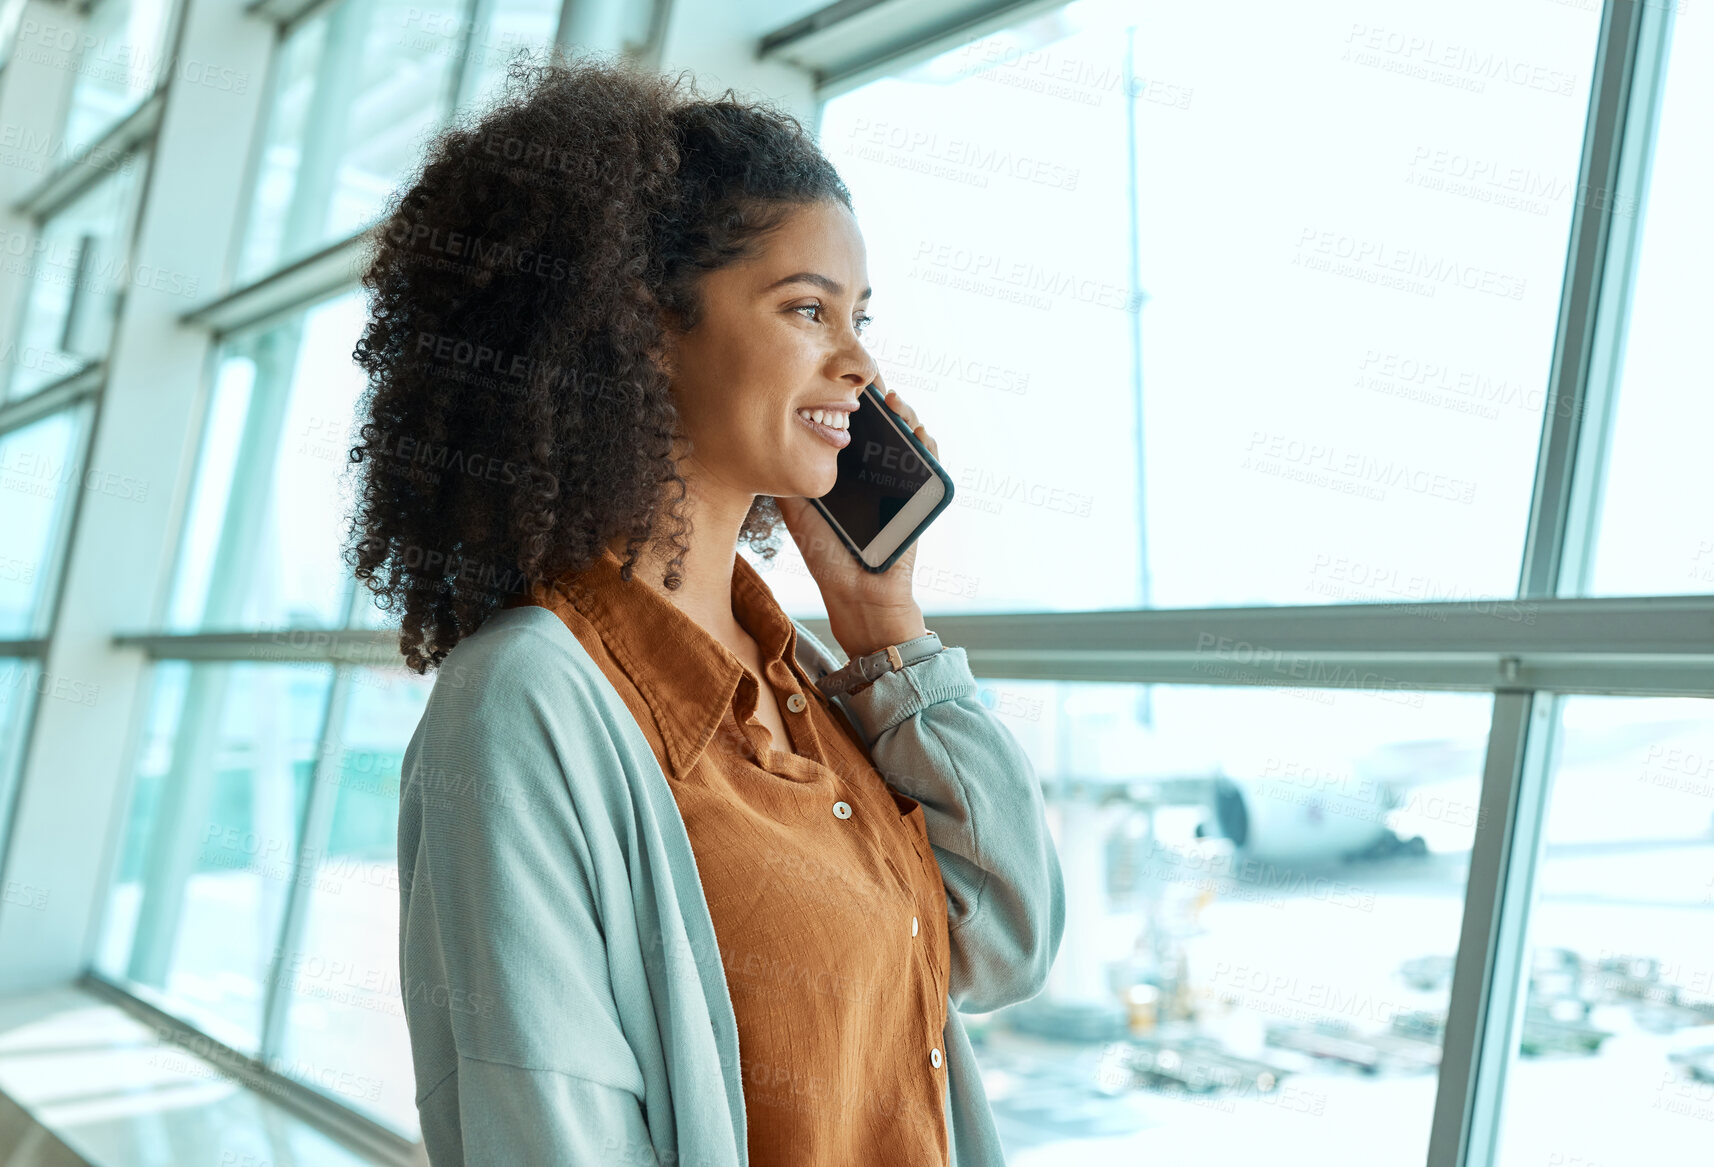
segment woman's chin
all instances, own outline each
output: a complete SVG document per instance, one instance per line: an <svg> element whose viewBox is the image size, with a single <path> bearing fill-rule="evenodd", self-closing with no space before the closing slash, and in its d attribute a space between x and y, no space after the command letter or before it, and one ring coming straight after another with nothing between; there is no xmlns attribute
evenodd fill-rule
<svg viewBox="0 0 1714 1167"><path fill-rule="evenodd" d="M827 465L806 467L791 475L791 480L795 486L797 495L808 498L821 498L833 489L837 481L837 459L829 459Z"/></svg>

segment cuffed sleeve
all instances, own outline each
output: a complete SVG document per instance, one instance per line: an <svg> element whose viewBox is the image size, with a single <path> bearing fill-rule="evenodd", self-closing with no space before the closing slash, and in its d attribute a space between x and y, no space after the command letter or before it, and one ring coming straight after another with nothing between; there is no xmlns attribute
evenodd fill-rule
<svg viewBox="0 0 1714 1167"><path fill-rule="evenodd" d="M1043 988L1064 932L1064 880L1046 819L1043 797L1031 761L1008 729L983 705L963 647L948 647L924 660L887 674L860 691L837 698L859 730L884 781L922 805L928 833L947 891L952 962L949 997L962 1012L986 1012L1035 996Z"/></svg>
<svg viewBox="0 0 1714 1167"><path fill-rule="evenodd" d="M401 875L400 969L426 1149L433 1167L470 1163L654 1163L644 1107L644 1076L621 1027L587 842L567 787L565 766L579 764L552 729L548 703L579 699L567 684L497 658L472 671L440 677L420 729L407 751L402 777L399 840Z"/></svg>
<svg viewBox="0 0 1714 1167"><path fill-rule="evenodd" d="M460 1056L457 1069L421 1102L425 1148L434 1167L476 1167L483 1164L538 1162L569 1165L652 1164L657 1162L637 1095L627 1090L553 1071L528 1069Z"/></svg>

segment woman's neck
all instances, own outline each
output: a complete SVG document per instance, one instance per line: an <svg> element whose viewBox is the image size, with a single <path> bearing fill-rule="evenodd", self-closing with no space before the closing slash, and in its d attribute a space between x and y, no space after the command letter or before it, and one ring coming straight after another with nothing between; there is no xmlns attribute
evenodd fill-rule
<svg viewBox="0 0 1714 1167"><path fill-rule="evenodd" d="M650 587L724 644L742 642L747 636L733 612L731 593L739 533L756 496L714 500L699 492L687 476L688 493L681 509L693 526L686 536L687 552L677 568L681 580L678 588L669 590L661 583L675 550L663 536L640 548L631 581ZM627 536L619 535L607 544L622 563L626 556Z"/></svg>

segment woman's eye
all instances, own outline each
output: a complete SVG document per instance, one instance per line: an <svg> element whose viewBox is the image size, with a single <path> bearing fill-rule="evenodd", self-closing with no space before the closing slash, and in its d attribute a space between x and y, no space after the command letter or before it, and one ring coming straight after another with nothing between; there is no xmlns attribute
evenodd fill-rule
<svg viewBox="0 0 1714 1167"><path fill-rule="evenodd" d="M860 335L870 322L873 318L866 314L861 314L855 318L854 328ZM791 310L798 312L804 312L819 313L824 310L825 306L819 302L806 305L798 306Z"/></svg>

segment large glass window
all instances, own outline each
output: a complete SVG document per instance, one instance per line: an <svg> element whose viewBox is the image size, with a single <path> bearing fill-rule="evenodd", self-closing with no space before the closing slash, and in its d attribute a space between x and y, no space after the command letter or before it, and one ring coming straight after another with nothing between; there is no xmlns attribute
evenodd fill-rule
<svg viewBox="0 0 1714 1167"><path fill-rule="evenodd" d="M296 1064L338 1067L362 1083L362 1106L401 1131L416 1132L417 1121L408 1032L404 1024L403 990L398 978L399 884L396 850L399 790L403 752L422 715L433 681L399 669L353 669L321 752L331 763L323 788L325 811L311 819L317 836L306 840L302 895L307 899L302 927L278 947L276 974L287 997L280 1060L289 1073Z"/></svg>
<svg viewBox="0 0 1714 1167"><path fill-rule="evenodd" d="M1509 1070L1499 1165L1691 1163L1705 1160L1714 1145L1714 866L1714 700L1571 697L1560 699L1557 757L1550 776L1551 797L1530 922L1528 973L1519 1057Z"/></svg>
<svg viewBox="0 0 1714 1167"><path fill-rule="evenodd" d="M279 47L269 123L260 148L251 214L238 262L238 282L246 283L283 264L357 232L375 219L387 198L418 161L424 143L456 103L486 100L503 74L505 61L517 48L551 42L560 7L540 0L506 0L472 7L482 16L474 26L465 19L466 5L444 2L407 4L406 0L341 0L288 29Z"/></svg>
<svg viewBox="0 0 1714 1167"><path fill-rule="evenodd" d="M981 698L1028 750L1043 784L1066 883L1067 932L1045 993L971 1024L1010 1163L1031 1167L1069 1162L1209 1161L1419 1167L1426 1153L1453 956L1457 949L1491 697L1378 688L1371 692L1155 685L1147 721L1140 686L984 680Z"/></svg>
<svg viewBox="0 0 1714 1167"><path fill-rule="evenodd" d="M106 916L98 968L264 1064L379 1119L412 1138L417 1132L408 1040L397 972L398 886L396 836L401 759L433 683L403 670L280 665L164 663L156 667L120 861Z"/></svg>
<svg viewBox="0 0 1714 1167"><path fill-rule="evenodd" d="M232 337L220 348L193 496L182 538L177 580L167 620L169 630L343 625L352 580L340 554L344 530L340 480L363 373L349 358L364 320L365 299L355 292L323 303L282 322Z"/></svg>
<svg viewBox="0 0 1714 1167"><path fill-rule="evenodd" d="M167 664L154 668L154 694L137 765L125 844L104 931L100 968L275 1069L414 1137L416 1118L396 961L398 882L395 853L399 764L433 682L399 669L251 663ZM217 354L195 481L190 495L166 626L173 631L344 627L357 596L339 551L345 534L342 477L362 374L350 361L366 302L355 292L226 339ZM221 940L244 920L242 944Z"/></svg>
<svg viewBox="0 0 1714 1167"><path fill-rule="evenodd" d="M52 615L51 607L65 540L78 493L85 481L82 469L83 439L88 419L87 406L63 410L0 436L0 599L0 639L44 635Z"/></svg>
<svg viewBox="0 0 1714 1167"><path fill-rule="evenodd" d="M12 813L17 793L17 778L22 757L26 726L33 710L36 695L45 690L53 696L93 703L99 693L87 685L71 686L69 677L55 684L52 678L45 679L37 660L0 657L0 902L46 911L50 899L48 889L38 882L3 879L3 866Z"/></svg>
<svg viewBox="0 0 1714 1167"><path fill-rule="evenodd" d="M323 665L218 664L194 665L174 662L156 666L118 865L97 965L242 1052L257 1054L262 1042L266 982L291 890L300 878L299 829L316 765L332 669Z"/></svg>
<svg viewBox="0 0 1714 1167"><path fill-rule="evenodd" d="M1612 207L1621 231L1639 217L1641 230L1627 319L1615 323L1623 347L1615 393L1615 414L1604 459L1600 458L1601 434L1588 434L1591 450L1583 471L1605 475L1586 593L1602 595L1714 593L1714 461L1708 454L1708 435L1714 434L1714 381L1708 370L1708 321L1714 318L1714 288L1707 275L1714 263L1714 150L1714 19L1699 5L1672 5L1674 24L1645 198L1622 197ZM1580 587L1576 575L1567 575L1568 592Z"/></svg>
<svg viewBox="0 0 1714 1167"><path fill-rule="evenodd" d="M1041 16L835 98L825 108L821 139L853 190L875 290L871 347L888 382L920 411L956 480L954 504L923 543L919 572L955 572L965 583L933 594L934 610L1064 610L1511 596L1517 586L1592 68L1597 23L1518 3L1367 5L1144 5L1088 0Z"/></svg>
<svg viewBox="0 0 1714 1167"><path fill-rule="evenodd" d="M86 15L73 68L74 79L65 129L67 148L74 153L95 141L133 111L153 93L162 74L172 6L170 0L98 0Z"/></svg>
<svg viewBox="0 0 1714 1167"><path fill-rule="evenodd" d="M13 357L7 368L9 399L21 398L106 356L112 337L120 300L131 279L129 247L143 167L122 164L43 222L32 255L9 261L29 279Z"/></svg>

